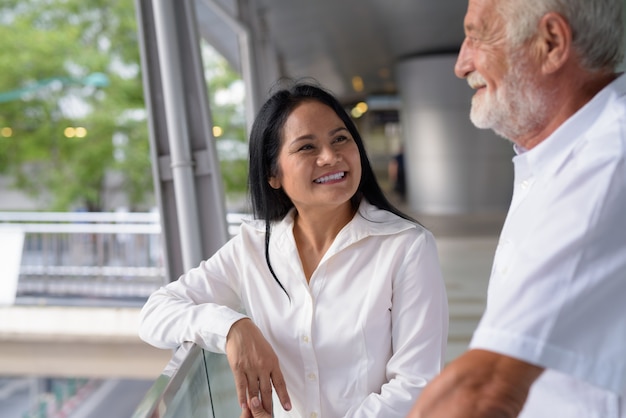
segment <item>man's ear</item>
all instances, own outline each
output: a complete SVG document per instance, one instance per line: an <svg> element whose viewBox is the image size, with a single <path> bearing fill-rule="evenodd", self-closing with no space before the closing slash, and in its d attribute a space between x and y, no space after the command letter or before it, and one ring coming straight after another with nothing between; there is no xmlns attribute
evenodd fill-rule
<svg viewBox="0 0 626 418"><path fill-rule="evenodd" d="M280 189L281 188L281 184L279 179L277 177L273 176L268 179L268 182L272 188L276 189Z"/></svg>
<svg viewBox="0 0 626 418"><path fill-rule="evenodd" d="M541 18L538 26L537 41L539 44L539 50L542 60L542 71L546 74L555 73L564 66L572 53L572 31L570 26L566 19L561 15L555 12L549 12Z"/></svg>

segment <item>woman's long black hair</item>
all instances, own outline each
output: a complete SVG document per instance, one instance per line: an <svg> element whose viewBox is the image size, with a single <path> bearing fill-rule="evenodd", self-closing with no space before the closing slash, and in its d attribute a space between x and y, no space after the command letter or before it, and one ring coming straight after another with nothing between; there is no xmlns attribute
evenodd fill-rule
<svg viewBox="0 0 626 418"><path fill-rule="evenodd" d="M271 231L271 222L281 220L294 205L282 188L275 189L270 186L269 179L278 174L278 159L282 142L283 126L294 108L306 101L317 101L330 107L344 123L358 147L362 171L361 179L356 193L351 199L352 207L356 211L362 198L380 209L389 211L401 217L416 223L416 221L393 206L385 196L377 181L366 153L362 139L353 121L344 108L334 96L319 85L308 82L295 82L290 86L276 91L262 106L252 126L249 143L249 163L248 184L254 217L265 221L266 228L265 237L265 255L268 268L280 287L287 293L284 287L274 272L269 257L269 242Z"/></svg>

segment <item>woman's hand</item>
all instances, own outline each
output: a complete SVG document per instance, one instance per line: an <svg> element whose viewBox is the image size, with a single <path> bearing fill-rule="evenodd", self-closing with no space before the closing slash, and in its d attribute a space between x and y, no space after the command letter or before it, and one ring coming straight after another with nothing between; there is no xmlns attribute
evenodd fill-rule
<svg viewBox="0 0 626 418"><path fill-rule="evenodd" d="M247 408L242 411L240 418L272 418L272 415L263 409L261 402L258 398L252 398L249 403Z"/></svg>
<svg viewBox="0 0 626 418"><path fill-rule="evenodd" d="M262 409L272 416L272 385L285 411L291 409L290 400L276 354L259 329L250 319L246 318L238 321L233 324L227 336L226 353L234 378L239 403L242 408L242 417L262 417L263 415L252 415L248 407L248 399L261 399Z"/></svg>

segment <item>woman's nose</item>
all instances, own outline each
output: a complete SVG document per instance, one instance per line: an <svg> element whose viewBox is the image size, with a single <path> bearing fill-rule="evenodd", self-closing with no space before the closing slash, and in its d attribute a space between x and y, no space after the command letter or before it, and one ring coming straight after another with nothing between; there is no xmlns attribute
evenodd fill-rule
<svg viewBox="0 0 626 418"><path fill-rule="evenodd" d="M318 165L332 165L339 161L340 157L339 153L331 146L326 146L321 149L317 159Z"/></svg>

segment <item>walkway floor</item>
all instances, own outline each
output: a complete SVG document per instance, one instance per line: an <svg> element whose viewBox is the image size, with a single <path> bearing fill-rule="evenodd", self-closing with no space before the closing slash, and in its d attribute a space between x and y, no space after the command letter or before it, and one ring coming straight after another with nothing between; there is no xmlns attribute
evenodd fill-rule
<svg viewBox="0 0 626 418"><path fill-rule="evenodd" d="M432 215L415 213L402 202L394 201L395 206L412 216L433 233L436 239L449 302L450 320L447 359L448 363L465 351L484 311L486 300L488 281L500 231L506 216L505 212L478 213L468 214Z"/></svg>
<svg viewBox="0 0 626 418"><path fill-rule="evenodd" d="M497 242L497 238L493 236L468 236L464 237L443 237L437 238L440 259L449 301L450 320L447 361L451 360L464 352L479 321L485 306L487 287L491 263Z"/></svg>

